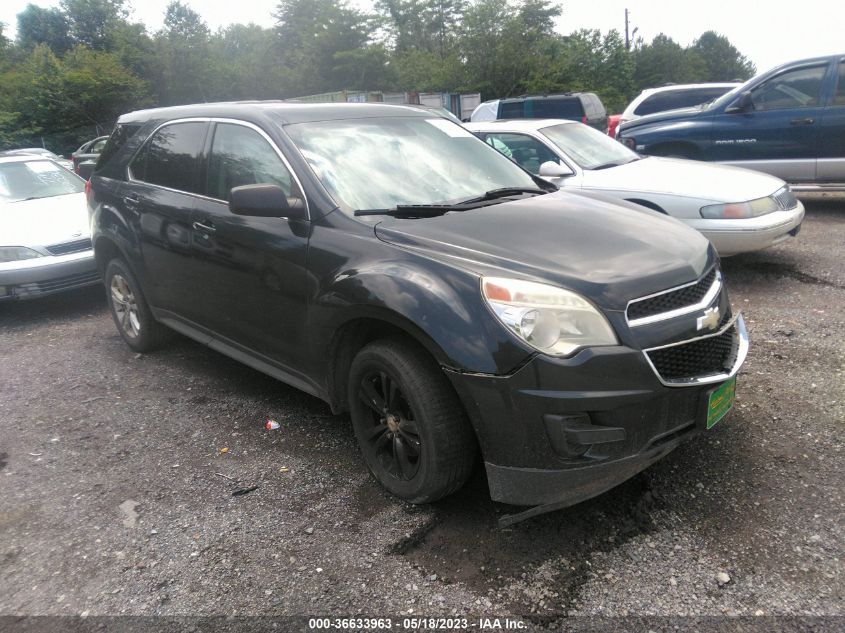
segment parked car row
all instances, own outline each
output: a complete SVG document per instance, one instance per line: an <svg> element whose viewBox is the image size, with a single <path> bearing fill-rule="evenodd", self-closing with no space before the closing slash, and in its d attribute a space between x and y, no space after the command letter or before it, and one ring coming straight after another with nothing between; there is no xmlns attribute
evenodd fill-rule
<svg viewBox="0 0 845 633"><path fill-rule="evenodd" d="M640 154L686 157L745 167L768 173L788 181L796 192L845 192L845 53L787 63L761 74L711 102L695 107L653 114L621 124L618 133L619 140Z"/></svg>
<svg viewBox="0 0 845 633"><path fill-rule="evenodd" d="M607 116L587 92L486 102L488 115L465 126L431 109L381 104L222 103L143 110L121 116L111 135L80 147L73 157L93 172L87 184L49 159L30 155L0 159L0 194L8 226L48 224L46 213L62 213L68 224L51 223L51 233L13 232L15 244L0 248L0 297L19 298L52 292L64 283L105 283L111 315L123 340L136 352L154 351L174 330L326 401L336 413L348 412L365 462L376 479L397 497L416 503L435 501L462 487L480 454L493 500L531 507L520 518L580 502L615 486L719 421L730 408L749 343L742 315L733 311L722 278L718 257L767 247L797 234L805 211L786 183L773 176L732 167L661 157L644 157L632 149L625 132L656 114L623 124L619 143L603 133ZM82 197L87 199L88 223L78 226ZM715 100L749 98L735 91Z"/></svg>

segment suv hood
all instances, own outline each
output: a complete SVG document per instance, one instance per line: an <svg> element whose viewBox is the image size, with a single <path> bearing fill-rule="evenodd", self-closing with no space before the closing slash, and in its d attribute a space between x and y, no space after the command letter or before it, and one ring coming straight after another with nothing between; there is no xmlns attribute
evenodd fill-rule
<svg viewBox="0 0 845 633"><path fill-rule="evenodd" d="M702 115L710 110L707 108L702 109L697 106L693 107L671 110L643 116L626 122L622 123L620 127L620 134L640 127L658 123L669 123L680 120L687 120Z"/></svg>
<svg viewBox="0 0 845 633"><path fill-rule="evenodd" d="M690 160L652 157L645 157L639 160L615 167L595 171L584 170L582 186L587 187L642 194L665 194L716 202L741 202L769 196L786 184L774 176L741 168Z"/></svg>
<svg viewBox="0 0 845 633"><path fill-rule="evenodd" d="M525 278L560 286L579 293L606 309L623 311L629 300L693 281L703 273L715 257L706 238L676 220L633 204L621 203L593 193L560 192L424 219L386 219L375 226L376 235L385 242L420 251L432 258L450 261L476 274Z"/></svg>

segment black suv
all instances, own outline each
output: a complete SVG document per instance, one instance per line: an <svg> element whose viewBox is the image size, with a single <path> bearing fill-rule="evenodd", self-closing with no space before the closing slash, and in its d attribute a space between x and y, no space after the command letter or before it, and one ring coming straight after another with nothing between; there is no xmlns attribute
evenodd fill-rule
<svg viewBox="0 0 845 633"><path fill-rule="evenodd" d="M114 321L128 345L141 353L157 347L173 329L328 402L334 412L349 412L366 464L386 489L411 502L431 502L460 488L481 451L494 500L549 509L571 504L605 491L662 457L684 439L718 421L732 403L734 378L748 350L743 319L732 313L713 248L700 234L664 215L586 195L561 192L524 171L458 125L414 108L374 104L291 104L260 102L183 106L122 115L90 180L89 201L97 262L104 277Z"/></svg>
<svg viewBox="0 0 845 633"><path fill-rule="evenodd" d="M534 96L523 96L482 103L473 114L472 121L499 119L562 119L579 121L605 133L607 128L608 116L605 108L597 94L589 92L568 93ZM495 115L488 118L477 118L476 112L488 112L492 114L495 109Z"/></svg>

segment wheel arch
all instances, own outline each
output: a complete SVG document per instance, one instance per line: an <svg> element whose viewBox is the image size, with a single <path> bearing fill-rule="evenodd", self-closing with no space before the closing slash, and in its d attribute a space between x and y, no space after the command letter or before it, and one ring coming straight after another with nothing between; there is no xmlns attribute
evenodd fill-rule
<svg viewBox="0 0 845 633"><path fill-rule="evenodd" d="M657 204L651 201L643 199L635 198L626 198L626 201L632 203L637 204L663 214L668 215L668 213L661 207Z"/></svg>

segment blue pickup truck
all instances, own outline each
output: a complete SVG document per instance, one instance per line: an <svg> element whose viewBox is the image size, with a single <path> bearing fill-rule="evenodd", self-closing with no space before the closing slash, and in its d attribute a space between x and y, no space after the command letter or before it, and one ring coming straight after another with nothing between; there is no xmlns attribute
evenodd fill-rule
<svg viewBox="0 0 845 633"><path fill-rule="evenodd" d="M845 54L789 62L759 75L712 102L692 108L670 111L648 116L623 124L617 139L640 154L680 157L719 162L764 171L788 181L795 192L845 192Z"/></svg>

